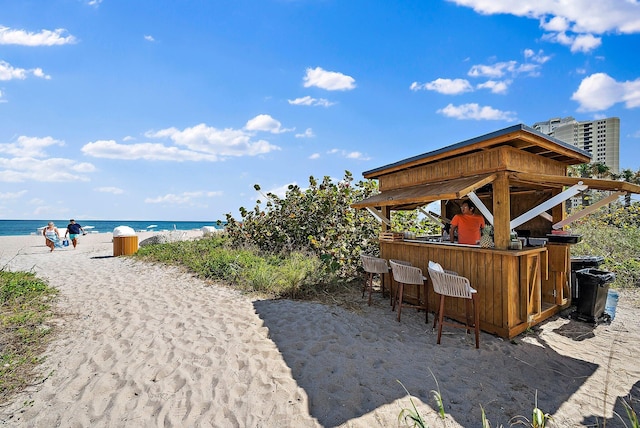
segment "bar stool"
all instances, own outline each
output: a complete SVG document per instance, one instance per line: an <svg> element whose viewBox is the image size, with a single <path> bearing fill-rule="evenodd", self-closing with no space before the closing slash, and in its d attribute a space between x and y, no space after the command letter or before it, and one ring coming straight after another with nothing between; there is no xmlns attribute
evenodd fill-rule
<svg viewBox="0 0 640 428"><path fill-rule="evenodd" d="M479 322L478 295L477 291L471 287L468 279L449 271L444 271L438 263L429 262L428 272L433 284L434 292L440 295L440 303L437 315L438 325L438 329L437 344L440 344L443 324L453 327L466 329L467 334L471 333L469 328L473 325L475 333L475 347L479 349ZM444 321L445 297L460 298L465 299L465 324ZM469 313L472 304L473 308L473 322L471 323ZM436 324L436 319L434 319L434 329Z"/></svg>
<svg viewBox="0 0 640 428"><path fill-rule="evenodd" d="M384 298L384 282L382 276L383 273L388 273L389 268L385 259L375 257L363 254L360 255L364 271L369 275L363 286L363 299L367 287L369 291L368 305L371 305L371 300L373 288L373 277L376 273L380 276L381 290Z"/></svg>
<svg viewBox="0 0 640 428"><path fill-rule="evenodd" d="M390 284L391 289L390 292L390 306L392 306L392 311L395 311L396 296L399 286L394 287L393 282L396 282L392 274ZM392 261L395 263L407 266L412 266L411 262L393 259L390 259L390 263Z"/></svg>
<svg viewBox="0 0 640 428"><path fill-rule="evenodd" d="M401 313L403 305L404 295L404 285L418 285L418 304L404 304L404 306L425 310L425 323L428 323L428 299L426 278L423 276L420 268L398 263L392 260L390 263L394 279L398 284L398 288L395 299L398 305L398 310L397 321L400 322L401 318ZM420 293L420 288L422 288L422 293Z"/></svg>

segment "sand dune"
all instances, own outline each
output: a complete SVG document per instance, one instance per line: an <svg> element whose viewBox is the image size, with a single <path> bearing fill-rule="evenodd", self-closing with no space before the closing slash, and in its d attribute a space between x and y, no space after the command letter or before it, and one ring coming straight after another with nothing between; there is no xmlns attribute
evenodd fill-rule
<svg viewBox="0 0 640 428"><path fill-rule="evenodd" d="M61 331L46 352L47 359L42 369L44 381L29 389L0 411L0 421L7 426L52 427L396 427L399 410L411 404L398 379L407 387L430 426L440 426L431 392L438 382L447 411L447 427L479 426L482 405L492 425L507 424L512 415L530 415L537 390L539 408L554 415L557 427L585 426L607 417L607 427L623 426L613 413L625 414L619 397L640 396L640 325L638 293L622 292L613 323L595 327L557 316L531 333L509 342L483 332L479 351L473 347L473 335L466 336L460 329L444 336L440 346L423 316L413 311L403 312L402 324L396 322L386 300L377 295L369 308L356 292L354 299L362 302L359 313L316 303L281 300L255 300L226 287L208 284L176 268L140 263L126 257L112 257L111 234L92 234L82 237L79 247L48 252L40 237L0 237L0 265L13 270L33 270L61 291L59 305L62 316L54 322Z"/></svg>

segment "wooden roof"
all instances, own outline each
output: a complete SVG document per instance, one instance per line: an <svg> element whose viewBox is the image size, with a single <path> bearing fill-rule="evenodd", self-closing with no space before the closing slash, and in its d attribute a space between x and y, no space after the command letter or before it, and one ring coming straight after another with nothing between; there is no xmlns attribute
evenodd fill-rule
<svg viewBox="0 0 640 428"><path fill-rule="evenodd" d="M383 175L418 166L454 157L459 157L471 153L506 145L537 155L552 159L567 165L581 164L591 162L591 156L588 152L569 144L539 132L522 124L519 124L455 144L364 172L363 176L368 179L374 179Z"/></svg>
<svg viewBox="0 0 640 428"><path fill-rule="evenodd" d="M369 207L378 207L389 206L396 210L410 210L438 200L460 199L465 195L495 180L497 174L484 174L445 181L408 187L385 191L377 194L351 205L351 207L358 209Z"/></svg>

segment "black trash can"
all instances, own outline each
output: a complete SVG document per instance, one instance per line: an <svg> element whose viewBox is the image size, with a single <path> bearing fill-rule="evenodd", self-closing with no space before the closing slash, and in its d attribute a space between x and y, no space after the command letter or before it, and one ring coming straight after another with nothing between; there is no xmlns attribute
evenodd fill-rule
<svg viewBox="0 0 640 428"><path fill-rule="evenodd" d="M578 285L578 291L580 298L577 305L576 314L577 318L584 321L596 323L604 317L604 312L609 288L609 284L615 280L615 274L612 272L600 270L592 268L578 270L576 273Z"/></svg>
<svg viewBox="0 0 640 428"><path fill-rule="evenodd" d="M579 304L580 296L576 272L583 269L590 268L599 268L605 258L601 256L585 255L586 256L577 256L571 257L571 305L577 306Z"/></svg>

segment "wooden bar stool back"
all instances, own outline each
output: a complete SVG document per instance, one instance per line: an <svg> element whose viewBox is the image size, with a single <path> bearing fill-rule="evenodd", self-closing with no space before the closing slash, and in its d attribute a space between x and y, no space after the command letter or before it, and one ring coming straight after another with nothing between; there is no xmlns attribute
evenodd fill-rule
<svg viewBox="0 0 640 428"><path fill-rule="evenodd" d="M389 272L389 267L385 259L375 257L363 254L361 254L361 261L365 272L367 276L366 280L363 286L363 293L362 297L364 297L365 292L368 288L369 294L368 301L368 305L371 305L372 300L373 282L373 278L376 274L380 275L381 292L384 298L384 281L381 275Z"/></svg>
<svg viewBox="0 0 640 428"><path fill-rule="evenodd" d="M468 335L470 332L470 327L474 327L475 335L475 347L479 349L479 322L478 295L477 291L470 286L469 280L450 271L444 271L438 263L429 262L428 272L432 282L435 293L440 294L440 303L437 315L438 327L437 344L440 344L443 325L466 329ZM464 324L444 321L445 297L465 299L466 318ZM473 307L473 319L469 313L472 305ZM434 319L434 328L436 323L436 319Z"/></svg>
<svg viewBox="0 0 640 428"><path fill-rule="evenodd" d="M394 280L398 283L398 288L396 294L396 302L398 309L397 321L400 322L401 318L401 313L403 305L409 307L425 310L425 322L428 322L428 299L426 278L423 276L420 268L398 263L397 261L391 260L390 263ZM405 285L418 285L418 304L403 303L404 299L404 293Z"/></svg>
<svg viewBox="0 0 640 428"><path fill-rule="evenodd" d="M394 287L394 282L396 282L393 276L394 275L391 276L390 287L391 287L390 292L390 304L392 307L392 311L395 311L397 292L399 288L400 287L396 284ZM393 259L390 259L390 262L407 266L412 266L411 262Z"/></svg>

